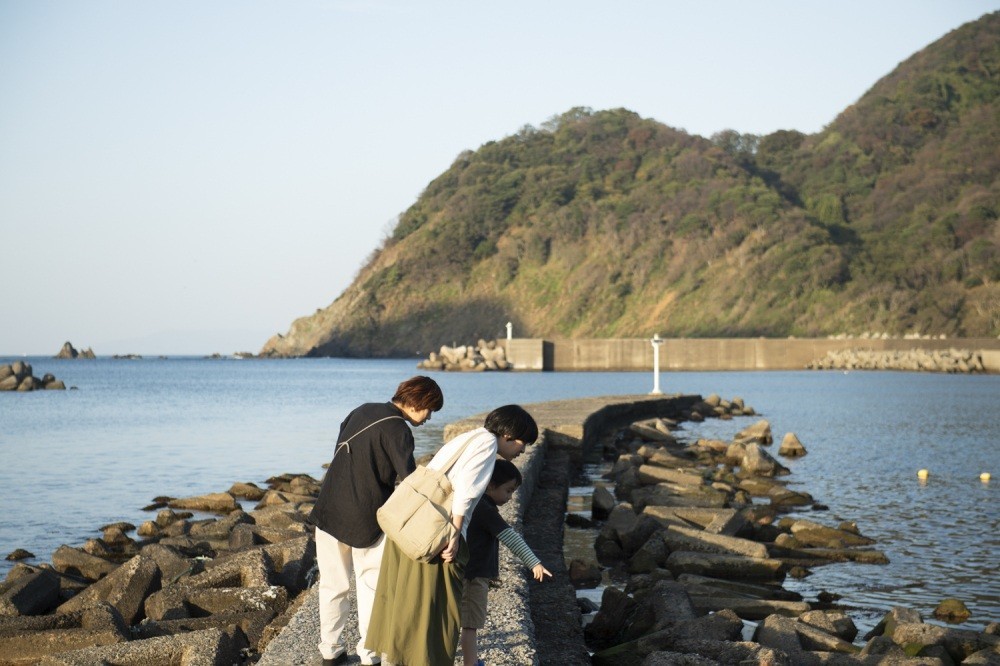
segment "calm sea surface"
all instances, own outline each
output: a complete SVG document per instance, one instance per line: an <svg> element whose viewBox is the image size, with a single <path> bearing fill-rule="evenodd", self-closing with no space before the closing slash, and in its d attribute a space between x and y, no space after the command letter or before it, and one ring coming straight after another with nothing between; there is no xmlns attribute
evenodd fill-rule
<svg viewBox="0 0 1000 666"><path fill-rule="evenodd" d="M213 360L181 357L168 359L69 361L30 357L36 377L50 372L78 390L24 394L0 393L0 556L23 547L45 562L60 544L80 545L104 524L124 520L137 524L152 517L140 509L158 495L183 496L227 490L234 481L260 482L277 473L294 472L321 478L342 418L360 402L388 400L401 380L418 373L412 360ZM777 442L787 431L796 433L810 453L802 459L783 462L792 469L791 483L830 507L829 512L807 512L809 517L831 525L851 519L891 558L888 566L837 564L817 568L807 580L785 582L809 597L821 589L839 593L863 627L893 605L907 605L929 617L936 603L949 595L963 599L974 615L963 627L980 628L1000 614L1000 376L961 376L875 372L718 372L661 374L663 391L742 398L770 422ZM527 403L576 397L648 393L652 386L652 373L434 373L445 394L445 408L416 432L418 455L437 447L446 423L511 402ZM685 435L727 438L756 418L689 424ZM920 483L916 470L930 469L930 479ZM981 472L993 473L989 484L978 480ZM13 564L0 560L0 578Z"/></svg>

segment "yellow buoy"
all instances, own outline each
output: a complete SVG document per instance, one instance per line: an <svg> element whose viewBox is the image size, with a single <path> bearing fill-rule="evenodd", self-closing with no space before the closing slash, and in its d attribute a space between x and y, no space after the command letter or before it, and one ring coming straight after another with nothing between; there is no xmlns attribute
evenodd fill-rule
<svg viewBox="0 0 1000 666"><path fill-rule="evenodd" d="M979 477L982 482L986 482L990 481L991 477L990 473L986 472L982 472Z"/></svg>
<svg viewBox="0 0 1000 666"><path fill-rule="evenodd" d="M920 469L917 473L918 478L922 479L926 479L929 475L929 471L926 469Z"/></svg>

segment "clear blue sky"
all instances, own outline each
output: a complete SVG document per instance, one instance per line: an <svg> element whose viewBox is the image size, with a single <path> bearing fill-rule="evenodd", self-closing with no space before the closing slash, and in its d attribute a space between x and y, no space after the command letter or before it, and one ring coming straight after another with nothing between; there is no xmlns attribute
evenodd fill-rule
<svg viewBox="0 0 1000 666"><path fill-rule="evenodd" d="M115 353L169 354L258 351L269 336L337 298L404 209L460 154L581 105L597 109L621 107L706 137L725 128L762 134L784 128L816 133L904 59L960 25L1000 8L1000 0L731 1L713 2L552 0L547 2L271 1L0 0L0 354L55 354L66 339L104 355Z"/></svg>

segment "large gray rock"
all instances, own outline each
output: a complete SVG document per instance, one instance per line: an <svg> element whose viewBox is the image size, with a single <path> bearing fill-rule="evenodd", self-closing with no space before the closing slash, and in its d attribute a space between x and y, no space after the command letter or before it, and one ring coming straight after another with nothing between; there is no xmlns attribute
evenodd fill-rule
<svg viewBox="0 0 1000 666"><path fill-rule="evenodd" d="M241 663L241 650L247 646L246 640L241 631L230 632L218 629L207 629L178 635L160 637L70 651L46 657L39 662L39 666L93 666L99 664L184 664L188 666L219 666L223 664Z"/></svg>
<svg viewBox="0 0 1000 666"><path fill-rule="evenodd" d="M81 610L98 602L105 602L116 609L127 624L132 625L142 620L144 616L143 608L147 597L161 587L161 574L156 562L150 558L139 555L133 558L111 573L59 607L58 612L65 613Z"/></svg>
<svg viewBox="0 0 1000 666"><path fill-rule="evenodd" d="M262 499L265 493L263 489L252 483L247 483L237 482L232 485L228 492L232 496L253 501L258 501Z"/></svg>
<svg viewBox="0 0 1000 666"><path fill-rule="evenodd" d="M620 562L625 558L625 553L612 530L602 529L595 539L594 548L596 557L599 563L605 566L611 566Z"/></svg>
<svg viewBox="0 0 1000 666"><path fill-rule="evenodd" d="M837 549L841 548L875 544L874 540L852 531L830 527L808 520L797 520L791 526L791 532L797 541L810 546Z"/></svg>
<svg viewBox="0 0 1000 666"><path fill-rule="evenodd" d="M675 469L688 469L697 467L698 464L696 460L689 458L680 456L670 452L665 449L657 449L645 459L648 464Z"/></svg>
<svg viewBox="0 0 1000 666"><path fill-rule="evenodd" d="M13 374L20 382L24 377L32 375L33 370L31 364L21 361L15 361L10 366Z"/></svg>
<svg viewBox="0 0 1000 666"><path fill-rule="evenodd" d="M213 493L187 498L171 500L167 505L174 509L185 509L195 511L202 511L216 513L229 513L240 508L235 499L230 493L221 492L223 493Z"/></svg>
<svg viewBox="0 0 1000 666"><path fill-rule="evenodd" d="M691 507L724 508L728 503L729 496L727 492L708 486L686 486L665 482L643 487L632 491L631 498L636 507L641 512L649 505L679 507Z"/></svg>
<svg viewBox="0 0 1000 666"><path fill-rule="evenodd" d="M39 380L33 376L30 375L23 378L17 388L17 391L22 392L29 392L41 388L41 384Z"/></svg>
<svg viewBox="0 0 1000 666"><path fill-rule="evenodd" d="M194 588L249 587L267 587L272 585L277 576L278 572L272 559L262 547L251 550L217 558L207 564L204 572L188 578L184 581L184 585Z"/></svg>
<svg viewBox="0 0 1000 666"><path fill-rule="evenodd" d="M740 463L741 471L744 473L760 476L770 477L790 474L790 470L779 463L768 453L763 449L759 443L754 442L746 445L745 451L742 459Z"/></svg>
<svg viewBox="0 0 1000 666"><path fill-rule="evenodd" d="M267 608L242 612L231 612L218 613L205 617L157 621L148 620L135 627L136 638L140 640L170 636L209 629L230 630L234 626L239 627L251 647L258 650L264 648L263 639L269 625L275 617L275 612Z"/></svg>
<svg viewBox="0 0 1000 666"><path fill-rule="evenodd" d="M758 559L766 559L769 554L764 544L741 538L709 533L707 531L677 526L669 526L662 534L663 540L671 551L691 551L738 555Z"/></svg>
<svg viewBox="0 0 1000 666"><path fill-rule="evenodd" d="M783 438L778 453L783 456L790 457L800 457L806 455L807 451L797 436L793 433L789 432Z"/></svg>
<svg viewBox="0 0 1000 666"><path fill-rule="evenodd" d="M899 624L915 624L922 623L922 618L918 611L904 607L893 607L870 632L864 636L864 640L868 641L877 636L886 636L891 638L896 628Z"/></svg>
<svg viewBox="0 0 1000 666"><path fill-rule="evenodd" d="M892 638L896 643L908 651L919 645L925 648L935 646L942 646L956 663L960 663L965 659L978 652L989 649L994 650L1000 649L1000 637L975 631L941 627L935 625L921 624L898 624L893 633Z"/></svg>
<svg viewBox="0 0 1000 666"><path fill-rule="evenodd" d="M662 482L676 483L677 484L696 487L704 485L705 481L704 477L701 472L694 470L671 469L660 465L646 464L639 467L637 471L640 482L647 484L654 484Z"/></svg>
<svg viewBox="0 0 1000 666"><path fill-rule="evenodd" d="M194 588L183 585L174 585L155 593L147 598L145 605L145 615L155 621L182 619L200 615L222 613L240 613L266 609L278 614L284 610L288 601L288 595L284 587L276 586L253 588Z"/></svg>
<svg viewBox="0 0 1000 666"><path fill-rule="evenodd" d="M44 613L54 606L58 599L59 587L59 580L54 572L47 570L40 570L33 573L0 584L0 616L35 615Z"/></svg>
<svg viewBox="0 0 1000 666"><path fill-rule="evenodd" d="M800 601L790 601L767 599L757 599L738 596L730 596L716 592L710 594L698 593L701 591L689 589L689 596L696 611L704 614L718 612L724 610L730 610L744 620L758 621L772 615L780 615L791 618L797 617L811 608L808 603Z"/></svg>
<svg viewBox="0 0 1000 666"><path fill-rule="evenodd" d="M794 627L799 636L799 640L804 649L811 651L832 652L847 654L856 654L862 649L833 634L809 624L798 621Z"/></svg>
<svg viewBox="0 0 1000 666"><path fill-rule="evenodd" d="M746 443L757 443L763 445L769 445L773 443L773 438L770 423L766 420L762 419L742 430L734 437L734 441Z"/></svg>
<svg viewBox="0 0 1000 666"><path fill-rule="evenodd" d="M628 573L633 574L649 573L665 566L669 550L662 539L662 531L654 534L639 548L632 555L628 561Z"/></svg>
<svg viewBox="0 0 1000 666"><path fill-rule="evenodd" d="M784 580L784 562L774 559L757 559L740 556L676 551L671 553L667 559L666 566L675 576L688 573L718 578L742 580Z"/></svg>
<svg viewBox="0 0 1000 666"><path fill-rule="evenodd" d="M156 564L161 574L162 584L167 585L178 582L181 578L200 573L200 564L181 555L177 550L162 544L155 543L143 546L140 552L143 557L153 560Z"/></svg>
<svg viewBox="0 0 1000 666"><path fill-rule="evenodd" d="M645 422L634 422L629 427L631 433L647 441L655 442L659 442L663 444L676 444L676 438L669 432L664 432L653 423Z"/></svg>
<svg viewBox="0 0 1000 666"><path fill-rule="evenodd" d="M682 651L687 655L696 654L704 658L715 660L711 663L724 664L739 664L743 666L792 666L793 662L783 652L751 642L708 640L700 638L678 640L675 644L675 649ZM644 662L643 666L648 666L648 662Z"/></svg>
<svg viewBox="0 0 1000 666"><path fill-rule="evenodd" d="M807 611L798 617L801 622L826 632L848 642L853 642L858 633L858 629L851 618L841 611L818 611Z"/></svg>
<svg viewBox="0 0 1000 666"><path fill-rule="evenodd" d="M630 555L636 552L655 534L661 531L662 527L660 523L654 518L645 514L640 514L635 521L628 529L618 531L618 539L626 554Z"/></svg>
<svg viewBox="0 0 1000 666"><path fill-rule="evenodd" d="M600 609L584 630L589 644L599 649L619 643L626 630L627 619L633 614L636 607L636 601L624 592L614 587L607 587L603 592Z"/></svg>
<svg viewBox="0 0 1000 666"><path fill-rule="evenodd" d="M46 663L43 658L73 650L123 643L129 640L129 630L117 611L102 602L80 611L48 615L11 618L0 618L0 664L23 664ZM91 662L86 663L112 663L105 661Z"/></svg>
<svg viewBox="0 0 1000 666"><path fill-rule="evenodd" d="M81 550L63 544L52 555L53 568L61 573L80 576L92 581L96 581L114 571L119 565L101 558L86 553Z"/></svg>
<svg viewBox="0 0 1000 666"><path fill-rule="evenodd" d="M688 654L669 651L658 651L648 654L642 662L642 666L709 666L718 665L718 661L695 654Z"/></svg>
<svg viewBox="0 0 1000 666"><path fill-rule="evenodd" d="M656 583L648 597L652 603L653 613L655 623L654 630L660 630L686 620L692 620L698 616L683 585L675 581L661 580Z"/></svg>
<svg viewBox="0 0 1000 666"><path fill-rule="evenodd" d="M607 486L600 484L595 486L592 496L591 508L592 518L596 520L606 520L616 505L615 498Z"/></svg>
<svg viewBox="0 0 1000 666"><path fill-rule="evenodd" d="M793 664L811 664L818 663L818 659L811 658L806 654L800 641L796 626L797 622L793 619L778 615L772 615L765 618L757 627L753 636L753 640L763 646L778 650L787 655Z"/></svg>

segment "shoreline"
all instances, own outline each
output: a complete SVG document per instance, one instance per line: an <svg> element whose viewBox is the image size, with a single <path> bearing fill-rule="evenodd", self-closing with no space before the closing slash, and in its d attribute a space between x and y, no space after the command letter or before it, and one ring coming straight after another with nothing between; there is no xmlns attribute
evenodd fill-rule
<svg viewBox="0 0 1000 666"><path fill-rule="evenodd" d="M182 518L166 524L166 529L179 522L181 526L172 529L180 534L160 538L161 545L197 548L200 541L214 546L235 545L245 550L204 564L204 570L181 572L188 596L180 598L190 606L192 589L205 596L225 596L221 591L235 583L239 589L268 590L277 600L260 615L236 618L233 611L213 613L222 627L206 628L211 618L175 618L180 624L166 626L170 619L155 620L163 630L183 625L188 631L171 636L148 636L154 631L148 626L140 639L135 630L115 633L112 620L102 625L91 617L88 621L103 627L105 641L112 635L131 640L118 640L118 649L140 649L155 637L157 649L182 649L185 641L204 640L223 646L217 649L250 648L247 636L254 635L258 644L266 636L267 642L259 663L312 663L309 656L316 652L308 624L310 612L307 579L309 565L308 533L297 527L310 485L317 481L301 474L288 478L272 477L273 485L260 496L259 518L283 522L264 525L265 520L243 521L237 512L226 511L227 519L201 521ZM554 465L569 480L573 450L579 460L585 447L595 446L605 429L623 426L641 418L677 416L679 398L693 405L698 396L651 398L647 396L619 396L612 398L577 399L527 405L544 431L543 440L518 461L526 475L524 487L505 509L507 521L527 534L538 532L546 538L558 537L558 550L552 543L529 542L538 554L562 551L562 532L551 525L561 525L566 511L565 491L550 492L556 485L548 475L540 486L538 479L546 474L549 455L565 456L563 462ZM530 616L545 594L567 591L568 582L538 584L527 580L525 573L502 549L502 576L505 586L491 592L490 624L484 632L483 655L488 664L533 663L546 651L537 644L540 636L557 625L549 620L554 613L542 613L543 622L532 621ZM22 633L39 635L56 629L42 629L40 618L53 616L26 616L20 624ZM556 520L539 530L534 518L541 515L534 505L541 501L558 514ZM482 418L472 417L447 425L444 440L457 432L479 424ZM17 629L18 623L0 619L0 650ZM105 589L91 596L113 606L124 603ZM159 553L161 562L150 556L162 572L180 563ZM77 626L65 626L59 631L84 632L82 612L75 610ZM115 574L134 589L141 572L132 572L130 576ZM32 579L37 584L51 586L53 576L40 573ZM258 553L272 564L249 563L248 553ZM112 530L112 540L105 531L105 541L128 544ZM568 613L565 595L558 602L562 617ZM171 606L161 616L182 613L176 606ZM143 598L148 615L149 598L161 593L155 592ZM301 655L301 661L288 661L289 655ZM575 594L570 587L572 608L576 608ZM284 587L286 596L282 599L276 587ZM181 504L175 504L171 511L185 510ZM71 660L57 660L50 663L79 663ZM573 633L559 630L560 639ZM262 619L268 612L273 616L265 623ZM289 651L280 657L282 644ZM216 510L225 509L230 505L220 504ZM566 643L560 649L569 655ZM96 651L113 649L93 647ZM113 570L104 577L112 578Z"/></svg>

